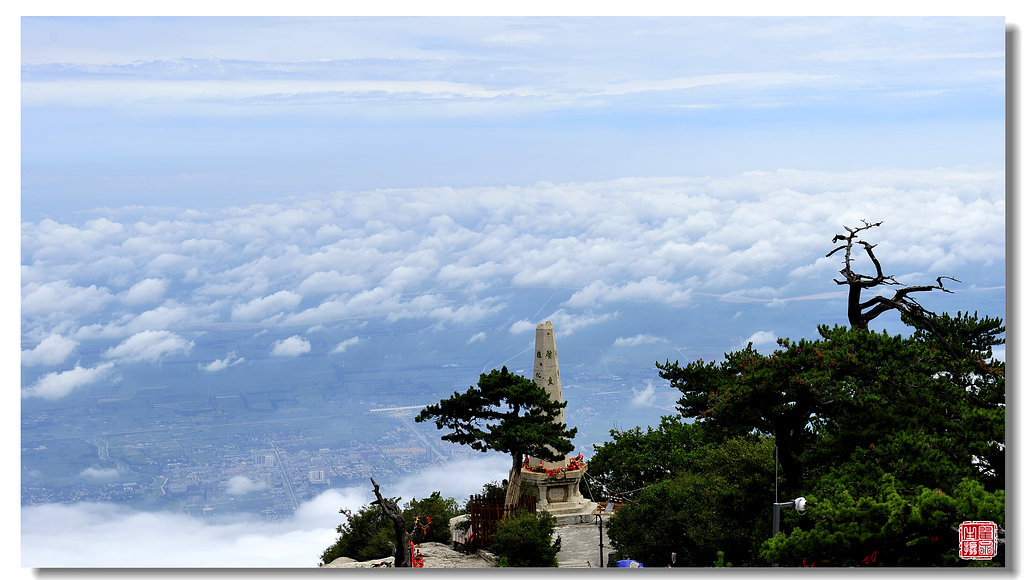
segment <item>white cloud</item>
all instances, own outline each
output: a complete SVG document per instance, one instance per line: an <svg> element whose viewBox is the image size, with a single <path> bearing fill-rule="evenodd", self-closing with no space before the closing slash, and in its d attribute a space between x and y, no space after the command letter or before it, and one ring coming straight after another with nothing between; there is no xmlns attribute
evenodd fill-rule
<svg viewBox="0 0 1024 580"><path fill-rule="evenodd" d="M818 85L830 82L834 83L837 77L833 75L790 74L754 72L755 73L737 73L715 74L659 80L633 81L608 85L602 94L615 95L656 91L668 91L724 84L733 84L745 86L745 90L756 91L760 85L797 84L805 84Z"/></svg>
<svg viewBox="0 0 1024 580"><path fill-rule="evenodd" d="M777 340L778 338L772 329L767 331L757 331L743 341L742 346L746 346L748 343L752 343L755 349L759 350L764 349L774 350L777 346Z"/></svg>
<svg viewBox="0 0 1024 580"><path fill-rule="evenodd" d="M430 467L410 477L403 478L395 484L393 493L407 501L415 497L421 499L434 491L441 491L444 497L452 497L463 502L468 496L479 492L485 483L507 479L511 463L511 456L499 453L490 452L466 459L447 463L443 465Z"/></svg>
<svg viewBox="0 0 1024 580"><path fill-rule="evenodd" d="M346 351L349 347L363 342L363 339L359 337L352 337L341 342L330 352L335 353L342 353Z"/></svg>
<svg viewBox="0 0 1024 580"><path fill-rule="evenodd" d="M433 331L450 324L507 326L511 334L531 333L547 307L523 307L516 295L526 285L562 295L560 335L585 329L641 306L688 307L707 296L783 306L793 300L833 298L839 260L825 258L833 234L863 218L887 220L874 238L884 265L894 273L916 272L933 279L935 267L977 285L996 286L1002 283L1005 206L1001 171L935 169L928 171L756 171L721 177L632 178L607 181L503 187L394 189L296 198L280 204L256 204L221 210L126 209L125 219L75 227L47 219L22 224L26 256L46 255L22 266L22 341L33 345L54 334L80 342L74 352L96 352L98 341L121 340L147 331L181 333L181 329L229 323L323 328L327 341L338 323L376 318L386 323L410 319L434 322ZM26 354L26 364L41 358L48 344L37 354ZM108 358L128 350L130 343L107 352ZM153 274L148 268L156 262L169 268ZM188 342L167 342L185 353ZM118 261L109 261L111 247L117 247Z"/></svg>
<svg viewBox="0 0 1024 580"><path fill-rule="evenodd" d="M52 282L40 283L30 283L23 287L21 308L23 316L44 316L56 313L89 313L101 309L112 297L107 289L91 285L86 287L73 285L68 280L57 280Z"/></svg>
<svg viewBox="0 0 1024 580"><path fill-rule="evenodd" d="M400 295L387 288L377 287L372 289L360 292L353 296L341 296L328 299L318 305L283 318L279 322L280 326L308 325L360 317L392 316L392 320L410 316L407 310L408 305L403 303Z"/></svg>
<svg viewBox="0 0 1024 580"><path fill-rule="evenodd" d="M596 314L589 311L581 314L572 314L562 309L545 318L552 321L556 328L559 336L568 336L580 329L599 324L615 319L619 316L619 312L611 312L600 314Z"/></svg>
<svg viewBox="0 0 1024 580"><path fill-rule="evenodd" d="M302 281L298 287L298 292L304 296L329 294L357 290L365 286L365 281L362 276L353 274L343 275L335 270L329 271L319 271L310 275Z"/></svg>
<svg viewBox="0 0 1024 580"><path fill-rule="evenodd" d="M21 363L29 366L42 365L51 366L63 363L78 346L80 342L56 334L52 334L43 339L33 349L21 351Z"/></svg>
<svg viewBox="0 0 1024 580"><path fill-rule="evenodd" d="M429 316L444 322L452 322L458 324L471 324L479 321L502 310L507 306L503 303L497 303L492 299L485 299L457 307L445 306L435 308L430 311Z"/></svg>
<svg viewBox="0 0 1024 580"><path fill-rule="evenodd" d="M652 380L647 380L644 387L641 389L633 388L630 403L635 406L652 406L656 392L656 391Z"/></svg>
<svg viewBox="0 0 1024 580"><path fill-rule="evenodd" d="M510 327L510 333L515 334L521 334L528 331L534 331L536 328L536 324L530 321L526 320L520 320L513 323Z"/></svg>
<svg viewBox="0 0 1024 580"><path fill-rule="evenodd" d="M1005 362L1006 360L1006 346L997 346L992 349L994 359Z"/></svg>
<svg viewBox="0 0 1024 580"><path fill-rule="evenodd" d="M233 351L224 358L215 360L205 365L200 364L199 368L207 372L215 372L240 364L245 361L245 357L237 357Z"/></svg>
<svg viewBox="0 0 1024 580"><path fill-rule="evenodd" d="M104 469L100 468L89 467L81 472L81 476L87 479L97 482L103 482L112 481L118 478L119 474L118 470L115 468L108 468Z"/></svg>
<svg viewBox="0 0 1024 580"><path fill-rule="evenodd" d="M147 278L136 283L126 291L122 299L126 303L132 305L136 305L155 302L159 301L166 291L168 287L168 281L163 279L153 278Z"/></svg>
<svg viewBox="0 0 1024 580"><path fill-rule="evenodd" d="M103 353L104 357L117 359L127 362L155 362L164 357L178 353L187 354L191 351L193 343L171 332L164 330L147 330L138 333L125 340L115 347L109 349Z"/></svg>
<svg viewBox="0 0 1024 580"><path fill-rule="evenodd" d="M111 504L51 504L24 507L22 513L22 564L27 567L84 568L100 567L153 569L158 568L276 568L280 567L315 568L320 551L331 545L337 536L334 528L325 525L313 526L296 518L284 523L268 523L250 516L199 519L182 514L137 511ZM74 548L88 545L88 551ZM335 527L339 516L335 507Z"/></svg>
<svg viewBox="0 0 1024 580"><path fill-rule="evenodd" d="M403 288L414 284L424 279L431 274L434 269L430 264L418 264L414 265L399 265L392 270L383 280L383 284L390 287Z"/></svg>
<svg viewBox="0 0 1024 580"><path fill-rule="evenodd" d="M235 321L258 321L282 314L293 309L302 300L300 295L286 290L282 290L269 296L255 299L245 304L236 306L232 311L231 319Z"/></svg>
<svg viewBox="0 0 1024 580"><path fill-rule="evenodd" d="M673 306L683 306L690 302L692 292L689 288L684 290L678 283L672 283L663 281L654 276L649 276L641 280L618 285L608 285L602 280L597 280L571 296L565 305L578 308L597 306L608 302L629 301L647 302L654 301Z"/></svg>
<svg viewBox="0 0 1024 580"><path fill-rule="evenodd" d="M76 365L74 369L66 371L50 373L42 377L31 387L22 391L22 397L37 397L50 400L60 399L76 389L98 381L108 375L115 365L111 361L91 368L84 368Z"/></svg>
<svg viewBox="0 0 1024 580"><path fill-rule="evenodd" d="M485 340L487 336L486 332L481 331L475 334L468 339L467 344L473 344L473 343Z"/></svg>
<svg viewBox="0 0 1024 580"><path fill-rule="evenodd" d="M231 478L226 482L226 494L235 496L242 495L255 491L259 491L268 488L266 481L255 481L247 477L239 475Z"/></svg>
<svg viewBox="0 0 1024 580"><path fill-rule="evenodd" d="M190 307L176 303L172 300L167 303L158 307L141 313L125 325L124 332L140 332L146 330L163 330L192 321L195 312Z"/></svg>
<svg viewBox="0 0 1024 580"><path fill-rule="evenodd" d="M297 335L292 336L275 342L271 351L271 356L284 356L295 357L306 353L311 350L311 345L309 341Z"/></svg>
<svg viewBox="0 0 1024 580"><path fill-rule="evenodd" d="M665 338L658 337L644 334L640 334L632 337L621 337L616 339L613 344L615 347L622 346L629 347L666 342Z"/></svg>

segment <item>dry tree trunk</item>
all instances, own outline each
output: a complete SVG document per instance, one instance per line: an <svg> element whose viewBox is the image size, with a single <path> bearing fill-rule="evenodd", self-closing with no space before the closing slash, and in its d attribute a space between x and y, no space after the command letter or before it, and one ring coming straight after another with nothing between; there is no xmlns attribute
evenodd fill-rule
<svg viewBox="0 0 1024 580"><path fill-rule="evenodd" d="M379 486L375 480L371 477L371 482L373 485L373 491L377 499L370 504L380 504L385 515L393 522L395 533L395 542L394 567L411 567L409 549L410 539L402 513L398 506L384 498L379 491Z"/></svg>
<svg viewBox="0 0 1024 580"><path fill-rule="evenodd" d="M511 515L519 501L521 493L522 472L523 458L522 454L513 454L513 466L510 471L502 515L502 519Z"/></svg>

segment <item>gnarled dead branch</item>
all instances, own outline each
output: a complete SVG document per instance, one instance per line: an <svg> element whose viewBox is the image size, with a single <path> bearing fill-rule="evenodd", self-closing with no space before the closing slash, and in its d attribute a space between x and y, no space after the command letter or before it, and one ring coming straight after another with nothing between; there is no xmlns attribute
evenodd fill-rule
<svg viewBox="0 0 1024 580"><path fill-rule="evenodd" d="M409 552L410 540L409 534L406 529L406 524L402 512L395 503L388 500L381 495L377 482L371 477L371 482L373 485L373 491L377 499L370 503L380 505L385 515L392 520L395 532L395 540L394 567L411 567L410 554Z"/></svg>
<svg viewBox="0 0 1024 580"><path fill-rule="evenodd" d="M830 257L839 252L844 252L844 267L840 272L844 279L834 279L837 285L849 285L848 308L848 317L851 327L867 330L869 322L881 314L889 310L897 310L915 321L930 327L929 318L936 314L924 308L911 294L936 290L948 293L953 292L943 286L943 279L959 282L956 278L948 276L938 276L935 285L924 285L906 286L900 283L892 276L884 275L881 265L873 250L876 246L858 238L861 232L882 225L881 221L872 223L862 219L863 226L855 228L844 226L847 234L836 234L833 238L832 243L841 242L825 256ZM859 245L872 263L874 272L870 274L855 273L852 266L854 261L853 252L855 245ZM890 297L876 296L862 302L862 291L867 288L887 285L902 286Z"/></svg>

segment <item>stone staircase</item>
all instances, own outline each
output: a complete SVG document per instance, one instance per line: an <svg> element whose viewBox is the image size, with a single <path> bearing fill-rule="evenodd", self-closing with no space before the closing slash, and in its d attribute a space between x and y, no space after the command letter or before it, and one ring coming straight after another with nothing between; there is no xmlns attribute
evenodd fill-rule
<svg viewBox="0 0 1024 580"><path fill-rule="evenodd" d="M599 506L595 502L588 500L583 500L578 502L569 502L558 504L549 504L543 509L554 516L559 524L582 523L592 521L591 516Z"/></svg>

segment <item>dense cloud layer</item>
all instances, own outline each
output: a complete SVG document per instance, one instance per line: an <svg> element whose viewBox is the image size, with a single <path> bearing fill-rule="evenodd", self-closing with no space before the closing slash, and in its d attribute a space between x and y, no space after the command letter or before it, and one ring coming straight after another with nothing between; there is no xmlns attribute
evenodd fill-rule
<svg viewBox="0 0 1024 580"><path fill-rule="evenodd" d="M696 297L714 297L724 303L758 303L770 307L801 300L834 299L843 293L831 280L841 264L825 257L832 235L865 219L886 221L870 235L889 272L905 283L927 283L940 274L954 274L968 286L1003 286L1005 198L1001 171L936 169L932 171L814 172L752 172L725 178L628 179L603 182L497 188L379 190L307 197L214 211L132 208L105 211L107 217L70 225L48 220L22 223L22 286L23 364L55 370L23 392L27 395L57 397L121 364L158 362L170 356L189 356L197 332L228 324L289 330L294 334L274 344L269 355L300 356L315 348L304 333L343 321L369 318L392 322L413 319L464 329L508 308L507 293L519 288L569 288L572 296L544 313L557 318L560 336L619 319L624 309L653 304L688 309ZM102 344L100 360L74 360L74 352ZM538 321L514 317L505 331L530 331ZM205 363L204 370L215 371L238 362L239 357ZM356 343L355 336L328 346L337 353ZM654 339L620 337L622 346Z"/></svg>
<svg viewBox="0 0 1024 580"><path fill-rule="evenodd" d="M284 521L268 522L254 515L228 517L213 515L201 518L180 514L141 512L112 504L53 504L22 507L21 566L26 567L68 568L81 567L189 568L220 567L243 568L316 567L321 552L332 544L337 537L335 529L341 522L340 509L358 510L373 499L368 481L366 486L329 490L300 506L291 517ZM428 496L433 490L443 490L445 497L454 497L461 503L472 493L478 492L486 482L499 480L507 474L507 457L491 454L429 470L382 487L389 497L401 497L403 502ZM257 482L237 477L229 481L230 493L240 495L259 489ZM94 470L84 476L102 479L107 475L101 470Z"/></svg>

